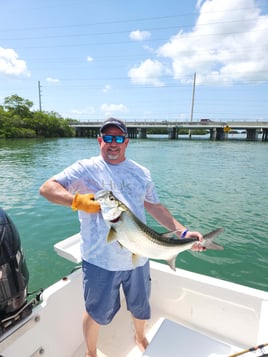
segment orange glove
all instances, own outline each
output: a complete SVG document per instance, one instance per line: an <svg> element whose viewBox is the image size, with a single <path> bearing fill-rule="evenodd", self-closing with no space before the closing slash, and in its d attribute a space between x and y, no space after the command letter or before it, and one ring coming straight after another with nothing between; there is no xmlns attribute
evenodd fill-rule
<svg viewBox="0 0 268 357"><path fill-rule="evenodd" d="M76 193L75 195L71 206L73 210L82 210L88 213L98 213L100 210L100 204L96 201L94 199L94 194L91 193L87 194L82 194Z"/></svg>

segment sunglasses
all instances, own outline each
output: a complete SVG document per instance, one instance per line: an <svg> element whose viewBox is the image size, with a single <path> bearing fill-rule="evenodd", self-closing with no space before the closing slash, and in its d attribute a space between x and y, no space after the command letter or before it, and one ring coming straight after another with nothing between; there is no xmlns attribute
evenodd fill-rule
<svg viewBox="0 0 268 357"><path fill-rule="evenodd" d="M125 136L121 136L117 135L119 136L107 135L103 135L102 138L105 143L112 143L114 138L115 140L115 142L120 144L124 143L125 139Z"/></svg>

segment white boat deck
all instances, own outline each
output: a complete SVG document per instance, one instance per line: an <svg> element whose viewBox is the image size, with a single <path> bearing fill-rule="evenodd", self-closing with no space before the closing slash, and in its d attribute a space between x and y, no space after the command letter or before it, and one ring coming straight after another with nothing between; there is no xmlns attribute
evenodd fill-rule
<svg viewBox="0 0 268 357"><path fill-rule="evenodd" d="M155 321L150 321L149 327L147 333L147 337L150 344L143 354L134 343L134 332L133 328L126 328L126 321L122 321L124 329L118 329L118 323L120 323L120 319L116 322L117 327L109 326L106 330L102 327L101 335L99 343L100 347L98 351L98 357L181 357L226 357L240 350L238 347L220 341L188 328L182 325L167 319L161 318ZM85 347L83 343L72 357L84 357L85 353Z"/></svg>
<svg viewBox="0 0 268 357"><path fill-rule="evenodd" d="M134 330L131 317L126 308L124 297L122 295L122 306L112 323L100 329L99 348L99 357L225 357L229 356L237 351L268 342L267 322L268 318L268 293L254 289L179 269L174 272L167 266L159 263L151 262L152 293L151 298L152 317L148 324L147 331L147 337L150 344L143 355L134 342ZM34 309L33 314L0 338L0 357L36 357L40 356L57 357L84 357L85 353L82 328L82 317L84 310L84 304L82 290L82 276L80 269L54 284L44 291L41 304ZM59 251L64 247L66 256L70 257L75 261L79 260L77 245L80 236L76 236L60 245ZM242 357L251 357L253 354L246 354ZM71 249L73 242L76 249ZM72 257L74 251L76 256Z"/></svg>
<svg viewBox="0 0 268 357"><path fill-rule="evenodd" d="M181 356L216 357L225 357L230 355L239 350L238 348L209 337L199 332L192 330L165 318L163 321L148 347L143 355L145 357L177 357Z"/></svg>

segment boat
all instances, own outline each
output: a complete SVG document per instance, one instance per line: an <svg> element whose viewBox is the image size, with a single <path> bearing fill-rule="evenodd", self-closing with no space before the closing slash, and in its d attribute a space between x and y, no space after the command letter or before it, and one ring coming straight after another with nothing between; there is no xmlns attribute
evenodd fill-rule
<svg viewBox="0 0 268 357"><path fill-rule="evenodd" d="M260 356L267 356L268 328L268 292L255 289L230 282L177 268L175 272L165 264L155 261L150 261L152 286L151 295L152 318L148 322L146 333L149 344L145 352L141 352L135 344L132 320L126 306L123 293L121 295L122 306L118 313L110 324L101 328L98 347L98 357L232 357L241 355L245 357ZM25 313L25 307L29 302L12 315L12 324L5 318L0 337L0 357L35 357L39 356L58 357L85 357L85 349L82 328L82 316L84 309L82 289L82 275L80 265L80 237L78 233L55 244L54 250L62 257L78 264L78 268L71 272L36 296L31 303L31 309ZM0 242L4 241L0 233ZM24 313L21 318L21 309ZM249 351L255 351L254 355Z"/></svg>

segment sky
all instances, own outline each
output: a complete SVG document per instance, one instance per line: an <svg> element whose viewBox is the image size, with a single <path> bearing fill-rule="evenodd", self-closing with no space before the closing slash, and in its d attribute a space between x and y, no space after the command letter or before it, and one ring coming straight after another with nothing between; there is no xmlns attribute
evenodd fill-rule
<svg viewBox="0 0 268 357"><path fill-rule="evenodd" d="M198 121L203 118L222 121L268 121L268 0L131 0L0 0L0 105L4 105L4 99L14 94L33 102L33 110L41 109L46 112L56 112L64 118L71 118L83 121L101 121L111 116L127 121Z"/></svg>

